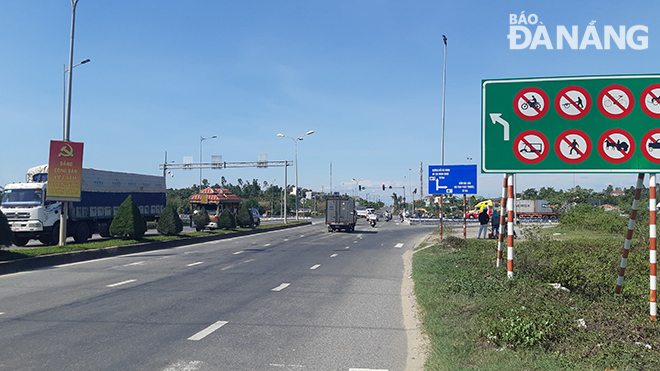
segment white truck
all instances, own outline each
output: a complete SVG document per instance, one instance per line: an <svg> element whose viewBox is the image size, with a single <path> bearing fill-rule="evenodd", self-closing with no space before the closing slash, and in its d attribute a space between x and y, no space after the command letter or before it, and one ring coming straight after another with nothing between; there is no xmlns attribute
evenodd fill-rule
<svg viewBox="0 0 660 371"><path fill-rule="evenodd" d="M166 203L165 177L82 168L81 202L68 202L68 215L67 234L74 237L76 242L84 243L94 232L109 238L109 227L120 204L131 194L146 222L154 220L162 211ZM0 209L6 216L13 232L14 244L22 247L31 239L37 239L44 244L57 243L59 239L60 214L62 209L62 203L58 201L46 201L48 165L42 165L28 169L26 182L7 184L4 188Z"/></svg>

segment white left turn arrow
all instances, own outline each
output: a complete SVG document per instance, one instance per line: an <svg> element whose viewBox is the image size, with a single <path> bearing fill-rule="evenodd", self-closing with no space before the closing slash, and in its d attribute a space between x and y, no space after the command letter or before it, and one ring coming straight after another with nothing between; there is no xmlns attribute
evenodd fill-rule
<svg viewBox="0 0 660 371"><path fill-rule="evenodd" d="M504 129L504 141L509 141L509 123L505 120L501 118L502 113L490 113L491 121L492 119L493 124L497 124L498 123L502 125Z"/></svg>

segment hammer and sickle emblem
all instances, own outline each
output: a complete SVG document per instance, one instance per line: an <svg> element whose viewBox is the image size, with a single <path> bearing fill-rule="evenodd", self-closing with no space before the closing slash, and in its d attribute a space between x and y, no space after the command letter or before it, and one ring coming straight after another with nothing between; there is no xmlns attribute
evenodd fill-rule
<svg viewBox="0 0 660 371"><path fill-rule="evenodd" d="M69 144L65 144L60 150L60 152L58 155L58 157L72 157L74 156L73 149Z"/></svg>

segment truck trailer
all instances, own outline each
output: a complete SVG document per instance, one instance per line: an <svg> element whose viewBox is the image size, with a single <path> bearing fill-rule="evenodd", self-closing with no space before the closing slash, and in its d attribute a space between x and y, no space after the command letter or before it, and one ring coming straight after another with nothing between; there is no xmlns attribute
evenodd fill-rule
<svg viewBox="0 0 660 371"><path fill-rule="evenodd" d="M76 242L84 244L95 232L104 237L110 237L109 228L113 218L122 202L131 194L145 221L154 221L166 205L165 177L83 168L81 179L81 198L79 202L66 202L68 214L67 234L74 237ZM7 218L13 232L14 244L18 246L24 246L32 239L36 239L45 244L57 243L59 239L60 216L63 202L46 200L48 165L40 165L27 170L26 182L6 184L0 208Z"/></svg>
<svg viewBox="0 0 660 371"><path fill-rule="evenodd" d="M355 208L355 200L350 198L330 198L326 200L326 222L329 232L337 230L344 230L349 232L354 231L357 219L357 214Z"/></svg>

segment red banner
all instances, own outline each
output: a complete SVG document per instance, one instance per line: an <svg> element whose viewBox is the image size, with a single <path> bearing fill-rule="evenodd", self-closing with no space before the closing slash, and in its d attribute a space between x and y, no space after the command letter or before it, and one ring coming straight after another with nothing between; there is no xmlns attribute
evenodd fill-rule
<svg viewBox="0 0 660 371"><path fill-rule="evenodd" d="M79 202L81 195L82 167L83 161L83 143L51 140L50 147L47 195L46 193L47 200L60 201L68 201Z"/></svg>

